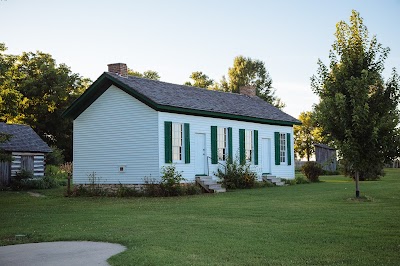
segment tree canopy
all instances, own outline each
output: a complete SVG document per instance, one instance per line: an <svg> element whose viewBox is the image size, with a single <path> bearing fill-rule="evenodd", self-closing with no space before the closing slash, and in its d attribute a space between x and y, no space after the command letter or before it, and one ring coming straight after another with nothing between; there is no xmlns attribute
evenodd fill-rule
<svg viewBox="0 0 400 266"><path fill-rule="evenodd" d="M327 67L319 60L319 68L317 74L311 78L311 84L313 91L319 96L320 101L316 108L317 119L324 131L330 134L357 182L359 176L366 177L376 177L386 162L399 155L400 133L398 128L399 116L399 111L397 107L399 103L399 77L394 69L388 81L384 82L382 75L385 60L389 52L389 48L384 48L377 40L376 36L369 38L368 31L359 13L353 10L350 19L350 24L340 21L336 26L335 41L330 52L330 63Z"/></svg>
<svg viewBox="0 0 400 266"><path fill-rule="evenodd" d="M5 54L6 50L4 44L1 44L2 52L0 55L1 74L0 91L0 120L4 122L26 124L30 126L50 145L55 145L65 151L65 156L67 160L72 160L72 120L60 117L64 110L78 97L79 97L88 86L91 81L75 73L72 73L69 67L64 64L57 65L51 55L38 51L36 53L30 52L24 52L20 55L9 55Z"/></svg>
<svg viewBox="0 0 400 266"><path fill-rule="evenodd" d="M249 58L251 57L238 56L234 58L233 66L228 69L228 78L223 77L221 83L222 88L226 91L237 93L239 93L239 88L243 86L250 85L255 87L256 89L257 96L281 109L284 105L279 98L274 95L275 91L272 86L272 80L267 70L266 71L265 63L260 60Z"/></svg>
<svg viewBox="0 0 400 266"><path fill-rule="evenodd" d="M302 122L302 125L294 125L294 137L295 135L294 148L295 154L297 154L300 159L307 158L307 161L310 161L310 157L315 153L315 148L313 144L326 142L322 135L322 129L317 124L314 117L314 113L310 111L306 112L303 112L300 114L298 119Z"/></svg>
<svg viewBox="0 0 400 266"><path fill-rule="evenodd" d="M128 69L128 75L136 76L141 78L145 78L155 80L160 80L160 76L159 76L158 72L151 70L143 71L145 72L141 73L137 71L131 70L133 69Z"/></svg>
<svg viewBox="0 0 400 266"><path fill-rule="evenodd" d="M279 98L274 95L275 91L272 87L272 80L265 66L265 63L259 60L242 56L238 56L234 58L233 66L228 69L228 79L224 75L220 82L216 82L201 71L192 72L190 76L191 81L187 81L184 85L192 86L228 92L239 93L239 88L243 86L255 86L257 96L279 108L283 108L285 105Z"/></svg>
<svg viewBox="0 0 400 266"><path fill-rule="evenodd" d="M192 86L203 88L208 88L214 85L214 81L207 76L207 75L200 71L195 71L197 72L192 72L191 76L190 74L190 79L192 79L192 83L191 81L188 81L183 85Z"/></svg>
<svg viewBox="0 0 400 266"><path fill-rule="evenodd" d="M10 161L12 160L12 156L1 148L0 149L0 162ZM0 132L0 144L4 143L10 140L12 136L12 135L4 133L5 132Z"/></svg>

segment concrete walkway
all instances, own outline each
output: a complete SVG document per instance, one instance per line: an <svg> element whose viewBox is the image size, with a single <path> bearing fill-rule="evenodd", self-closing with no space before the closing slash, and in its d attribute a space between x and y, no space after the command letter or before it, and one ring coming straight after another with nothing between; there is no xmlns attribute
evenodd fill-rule
<svg viewBox="0 0 400 266"><path fill-rule="evenodd" d="M85 266L98 265L105 266L109 265L106 261L108 258L125 250L126 249L123 245L100 242L77 241L72 242L53 242L35 243L15 245L5 246L0 246L0 265L5 266L11 265L15 266L19 265L42 266L48 266L52 265L63 266Z"/></svg>

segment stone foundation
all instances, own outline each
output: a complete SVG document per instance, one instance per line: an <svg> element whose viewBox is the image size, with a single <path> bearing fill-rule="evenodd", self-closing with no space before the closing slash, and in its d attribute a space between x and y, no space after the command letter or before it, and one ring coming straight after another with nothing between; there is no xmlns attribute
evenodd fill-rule
<svg viewBox="0 0 400 266"><path fill-rule="evenodd" d="M123 184L76 184L75 186L77 187L81 187L80 186L89 190L93 189L97 189L101 190L105 192L112 193L112 194L115 193L122 187L136 190L137 191L141 191L144 189L144 185Z"/></svg>
<svg viewBox="0 0 400 266"><path fill-rule="evenodd" d="M144 190L146 186L153 185L151 184L147 184L149 185L143 184L76 184L73 186L78 187L82 186L87 189L99 189L105 192L112 193L116 193L121 187L126 188L133 189L137 191L142 191ZM193 183L182 183L179 185L183 186L194 185L194 181ZM156 185L158 184L153 184Z"/></svg>

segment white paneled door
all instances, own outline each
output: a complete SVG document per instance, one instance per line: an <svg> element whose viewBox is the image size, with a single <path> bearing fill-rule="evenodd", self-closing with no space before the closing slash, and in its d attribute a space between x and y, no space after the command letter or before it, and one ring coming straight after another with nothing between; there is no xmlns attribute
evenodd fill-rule
<svg viewBox="0 0 400 266"><path fill-rule="evenodd" d="M196 146L195 155L196 155L195 160L195 174L198 175L202 175L206 174L206 150L205 143L206 145L205 138L205 134L201 133L196 133L195 136L195 148Z"/></svg>
<svg viewBox="0 0 400 266"><path fill-rule="evenodd" d="M266 173L270 174L271 172L271 140L268 138L262 138L262 173Z"/></svg>

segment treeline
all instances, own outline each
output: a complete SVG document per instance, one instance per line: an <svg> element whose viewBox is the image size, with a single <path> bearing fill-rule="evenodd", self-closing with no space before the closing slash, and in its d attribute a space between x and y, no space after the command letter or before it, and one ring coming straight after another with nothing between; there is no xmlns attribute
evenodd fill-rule
<svg viewBox="0 0 400 266"><path fill-rule="evenodd" d="M68 118L63 118L62 114L91 84L91 80L71 71L70 67L62 63L58 65L52 55L38 51L34 52L24 52L19 55L8 54L6 45L0 42L0 122L25 124L31 126L51 147L60 149L66 161L72 161L72 120ZM193 72L190 76L191 81L186 82L185 85L194 86L215 90L238 93L241 86L248 85L256 86L257 96L278 107L285 106L274 94L275 91L272 86L272 80L262 61L241 56L237 56L234 60L232 67L228 69L227 79L224 75L218 83L200 71ZM142 73L129 69L128 74L156 80L160 80L160 75L155 70L149 70Z"/></svg>
<svg viewBox="0 0 400 266"><path fill-rule="evenodd" d="M17 123L29 125L51 146L55 146L64 151L65 160L69 161L72 160L72 120L60 117L64 110L77 98L81 95L91 82L91 80L72 72L70 68L64 64L57 65L55 59L49 54L41 52L24 52L19 55L6 54L6 45L0 42L0 121L10 123Z"/></svg>

